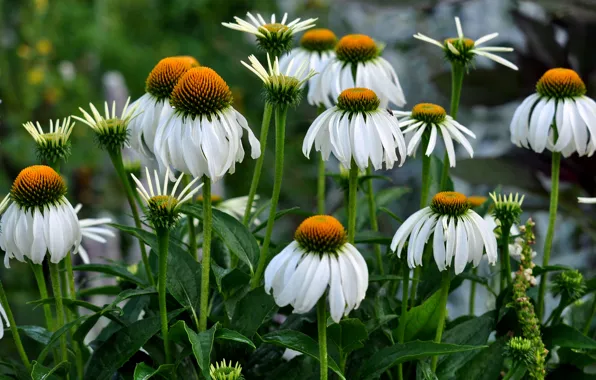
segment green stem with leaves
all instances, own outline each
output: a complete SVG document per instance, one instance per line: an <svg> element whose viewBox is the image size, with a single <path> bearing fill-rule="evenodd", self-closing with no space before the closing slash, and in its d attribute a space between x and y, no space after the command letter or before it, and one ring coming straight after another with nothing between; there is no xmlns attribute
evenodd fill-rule
<svg viewBox="0 0 596 380"><path fill-rule="evenodd" d="M285 135L285 131L288 105L277 105L275 109L276 143L275 156L275 174L269 214L267 223L265 236L256 272L251 281L251 286L253 290L260 285L268 258L268 252L272 234L282 184L284 163Z"/></svg>
<svg viewBox="0 0 596 380"><path fill-rule="evenodd" d="M167 281L167 262L169 243L169 229L160 227L156 227L156 232L158 243L159 266L158 271L158 285L159 307L162 337L164 344L164 350L167 364L171 363L171 354L169 340L169 334L166 299L167 293L166 287Z"/></svg>
<svg viewBox="0 0 596 380"><path fill-rule="evenodd" d="M45 299L49 298L47 287L43 271L43 264L36 264L29 262L35 277L38 287L40 294L41 299ZM49 331L54 331L54 325L51 307L49 304L44 304L43 309L46 322L46 326Z"/></svg>
<svg viewBox="0 0 596 380"><path fill-rule="evenodd" d="M557 152L552 152L551 187L551 191L549 213L549 222L544 247L543 268L549 265L550 256L551 252L555 230L558 205L560 168L561 153ZM541 321L544 311L544 300L547 282L547 276L545 272L541 277L539 288L539 293L537 303L537 316Z"/></svg>
<svg viewBox="0 0 596 380"><path fill-rule="evenodd" d="M399 321L398 332L398 340L399 344L404 343L405 331L405 318L407 313L409 280L409 274L410 270L407 264L407 255L404 254L402 258L402 273L403 278L402 291L402 295L401 312ZM403 364L400 363L398 366L398 379L403 380Z"/></svg>
<svg viewBox="0 0 596 380"><path fill-rule="evenodd" d="M142 225L136 203L131 184L123 164L122 153L120 149L116 150L112 150L108 151L110 157L113 165L124 187L125 192L135 224L136 228L141 229ZM144 265L147 277L151 285L155 287L155 281L152 274L146 250L145 243L139 238L139 243L143 265Z"/></svg>
<svg viewBox="0 0 596 380"><path fill-rule="evenodd" d="M367 179L367 195L371 228L374 233L379 231L377 216L377 209L373 186L372 178ZM376 259L379 272L382 276L384 273L383 262L382 257L381 248L379 244L373 244L373 248ZM366 172L368 176L372 176L372 169L369 165Z"/></svg>
<svg viewBox="0 0 596 380"><path fill-rule="evenodd" d="M458 111L465 72L465 67L458 63L452 62L452 82L451 95L450 116L456 120ZM447 187L449 175L449 161L447 152L445 152L440 186L441 191L445 191Z"/></svg>
<svg viewBox="0 0 596 380"><path fill-rule="evenodd" d="M327 339L326 334L327 324L326 297L324 294L319 300L317 304L317 312L318 334L319 351L320 363L320 380L328 380L328 366L327 343Z"/></svg>
<svg viewBox="0 0 596 380"><path fill-rule="evenodd" d="M506 285L507 286L511 287L512 283L511 270L510 258L509 253L509 239L510 235L511 225L502 224L501 229L501 235L500 239L501 251L500 267L501 265L500 287L500 291L504 290Z"/></svg>
<svg viewBox="0 0 596 380"><path fill-rule="evenodd" d="M448 268L442 272L440 292L439 310L439 316L437 328L434 341L436 343L441 343L442 335L444 330L447 308L446 309L449 292L450 284L450 275L449 268ZM432 356L431 367L434 374L436 371L438 360L438 356Z"/></svg>
<svg viewBox="0 0 596 380"><path fill-rule="evenodd" d="M209 177L203 176L203 231L202 268L200 299L199 332L205 331L207 328L207 322L209 311L209 289L210 271L211 251L212 229L212 209L211 186L211 181Z"/></svg>
<svg viewBox="0 0 596 380"><path fill-rule="evenodd" d="M22 343L17 326L15 321L5 292L1 280L0 283L0 305L4 308L10 327L17 351L28 373L31 369L31 364Z"/></svg>
<svg viewBox="0 0 596 380"><path fill-rule="evenodd" d="M55 302L56 308L56 331L63 327L65 320L62 291L61 286L61 280L59 264L50 263L49 262L50 275L53 288L53 294ZM57 362L66 361L68 360L68 355L66 341L66 335L62 334L60 338L60 346L61 360L57 360Z"/></svg>
<svg viewBox="0 0 596 380"><path fill-rule="evenodd" d="M358 179L359 169L354 160L352 159L351 165L349 172L349 179L348 202L348 243L354 244L355 240L356 226L357 202L358 183Z"/></svg>

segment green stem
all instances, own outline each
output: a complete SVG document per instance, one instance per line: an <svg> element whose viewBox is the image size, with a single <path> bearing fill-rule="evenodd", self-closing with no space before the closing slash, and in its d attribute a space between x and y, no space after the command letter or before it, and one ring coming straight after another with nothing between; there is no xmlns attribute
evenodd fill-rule
<svg viewBox="0 0 596 380"><path fill-rule="evenodd" d="M76 290L73 270L72 261L72 255L69 251L64 261L65 265L65 276L67 281L68 291L69 292L65 292L67 298L72 300L76 300ZM82 354L78 341L77 343L73 338L72 342L75 355L75 364L78 378L83 378L84 365L83 362ZM68 323L76 319L76 313L67 308L67 317ZM76 326L71 327L71 336L73 337L76 330Z"/></svg>
<svg viewBox="0 0 596 380"><path fill-rule="evenodd" d="M40 294L41 299L45 299L49 298L47 287L44 276L43 271L43 265L30 262L31 267L33 271L38 287ZM50 305L48 304L44 304L43 309L46 322L46 326L49 331L55 331L54 326L53 318Z"/></svg>
<svg viewBox="0 0 596 380"><path fill-rule="evenodd" d="M124 168L121 150L109 151L109 155L116 171L124 187L126 196L131 209L132 215L133 216L136 228L142 229L142 226L131 184ZM141 252L141 256L148 280L152 286L155 286L155 281L152 274L145 245L143 241L139 238L139 244Z"/></svg>
<svg viewBox="0 0 596 380"><path fill-rule="evenodd" d="M275 166L275 174L269 214L261 253L258 264L257 270L251 281L251 287L254 289L260 285L268 258L268 252L276 214L277 207L281 190L283 174L285 137L285 131L287 112L287 106L276 106L275 111L276 139Z"/></svg>
<svg viewBox="0 0 596 380"><path fill-rule="evenodd" d="M555 230L557 210L558 206L559 188L560 165L561 153L557 152L552 152L552 161L551 182L552 180L549 213L549 221L544 248L543 268L549 265L550 257ZM547 281L547 275L543 274L540 281L537 308L537 317L541 322L544 311L544 299Z"/></svg>
<svg viewBox="0 0 596 380"><path fill-rule="evenodd" d="M17 325L14 319L6 294L0 280L0 306L3 306L12 333L13 339L19 355L28 372L31 370L31 365L22 343L18 330Z"/></svg>
<svg viewBox="0 0 596 380"><path fill-rule="evenodd" d="M318 335L319 350L320 364L320 380L328 380L328 367L327 344L326 330L327 326L326 299L324 294L319 300L317 304Z"/></svg>
<svg viewBox="0 0 596 380"><path fill-rule="evenodd" d="M325 206L326 184L326 164L323 159L323 155L321 154L319 159L318 168L317 191L317 212L321 215L325 214Z"/></svg>
<svg viewBox="0 0 596 380"><path fill-rule="evenodd" d="M508 380L512 378L513 376L517 371L519 367L519 365L514 363L502 380Z"/></svg>
<svg viewBox="0 0 596 380"><path fill-rule="evenodd" d="M210 271L211 249L212 227L211 181L209 177L203 176L203 232L202 269L201 286L199 332L205 331L207 328L207 319L209 311L209 289Z"/></svg>
<svg viewBox="0 0 596 380"><path fill-rule="evenodd" d="M377 209L372 182L372 178L368 180L367 193L369 212L369 216L371 225L371 229L374 233L379 231L377 216ZM373 247L377 263L377 266L380 274L383 275L384 273L383 263L382 259L381 248L379 244L373 244ZM372 175L372 168L369 166L367 169L367 175L370 176Z"/></svg>
<svg viewBox="0 0 596 380"><path fill-rule="evenodd" d="M452 63L452 86L451 97L450 116L456 120L458 111L465 72L465 68L463 65L456 63ZM449 164L448 155L446 151L443 162L443 168L441 178L441 182L440 187L441 191L445 191L447 187L447 184L449 176Z"/></svg>
<svg viewBox="0 0 596 380"><path fill-rule="evenodd" d="M475 308L476 288L476 283L475 281L471 281L470 295L469 302L469 313L472 317L474 314ZM473 275L476 276L477 274L477 269L475 266L472 270Z"/></svg>
<svg viewBox="0 0 596 380"><path fill-rule="evenodd" d="M402 298L401 311L398 329L398 343L404 343L405 329L405 318L407 311L408 298L409 278L409 268L407 264L407 254L402 257L402 273L403 278L402 293ZM400 363L398 366L398 379L403 380L403 364Z"/></svg>
<svg viewBox="0 0 596 380"><path fill-rule="evenodd" d="M441 292L440 297L439 309L440 311L436 333L434 341L436 343L441 343L442 336L445 324L446 313L447 309L446 308L449 291L450 283L450 274L448 268L442 272L441 286L440 290ZM431 368L434 374L436 371L438 360L438 356L432 356Z"/></svg>
<svg viewBox="0 0 596 380"><path fill-rule="evenodd" d="M587 336L589 332L592 322L593 319L596 314L596 294L595 294L592 302L591 309L589 317L586 321L583 330L583 334Z"/></svg>
<svg viewBox="0 0 596 380"><path fill-rule="evenodd" d="M501 229L501 237L500 241L501 247L501 262L500 291L503 291L505 288L505 283L508 287L512 287L511 267L509 253L509 241L511 225L502 224Z"/></svg>
<svg viewBox="0 0 596 380"><path fill-rule="evenodd" d="M56 308L56 331L63 327L65 319L63 302L61 284L59 264L55 264L50 262L49 265L51 280L53 288L53 295L55 300ZM68 357L66 341L66 335L62 334L60 338L60 345L61 359L56 362L67 361Z"/></svg>
<svg viewBox="0 0 596 380"><path fill-rule="evenodd" d="M261 172L264 161L266 149L269 128L273 110L273 106L270 102L265 102L262 121L260 139L261 154L256 163L248 196L248 201L243 220L244 225L248 226L250 219L251 210L259 183Z"/></svg>
<svg viewBox="0 0 596 380"><path fill-rule="evenodd" d="M348 203L348 243L354 244L355 239L356 227L357 199L358 183L358 179L359 169L354 160L352 158L351 166L349 172L349 180Z"/></svg>
<svg viewBox="0 0 596 380"><path fill-rule="evenodd" d="M187 219L189 235L189 245L190 253L198 262L199 256L198 258L197 238L196 230L193 217L187 214ZM185 182L185 186L190 183L190 176L185 176L183 180ZM194 203L194 200L191 200L190 203Z"/></svg>
<svg viewBox="0 0 596 380"><path fill-rule="evenodd" d="M171 363L171 355L169 341L168 321L166 300L167 292L166 288L167 278L167 260L169 244L169 230L166 228L161 228L157 227L156 232L158 243L159 254L158 283L159 309L160 311L161 327L162 336L164 343L164 348L166 359L166 364Z"/></svg>

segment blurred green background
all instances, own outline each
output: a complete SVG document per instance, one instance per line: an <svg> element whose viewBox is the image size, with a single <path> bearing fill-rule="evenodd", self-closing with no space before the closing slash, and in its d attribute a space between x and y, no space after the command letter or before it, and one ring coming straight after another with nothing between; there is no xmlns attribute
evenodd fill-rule
<svg viewBox="0 0 596 380"><path fill-rule="evenodd" d="M440 40L456 34L453 16L461 17L465 35L474 39L493 32L501 33L494 45L515 47L515 53L505 56L520 67L518 73L481 58L465 80L459 121L477 133L475 160L458 160L456 188L464 193L485 195L497 186L527 192L526 210L538 220L538 234L544 234L550 157L518 149L509 142L509 119L522 98L530 94L537 79L549 68L561 66L575 68L585 81L592 97L596 94L596 56L592 47L596 32L596 6L592 0L550 0L528 1L502 0L408 0L397 1L319 0L170 0L86 0L0 0L0 191L0 195L6 194L20 169L37 161L33 141L21 125L28 121L38 121L45 127L48 121L79 113L78 108L114 100L121 106L129 95L134 100L143 94L146 75L161 58L174 55L194 55L202 65L214 68L227 82L234 94L234 107L244 114L258 137L263 104L260 81L239 63L255 52L263 60L251 36L220 26L249 11L259 12L267 19L272 12L288 12L291 18L319 17L318 26L330 28L339 36L351 33L364 33L387 44L384 55L396 68L410 107L420 102L435 102L448 108L450 85L449 68L438 49L410 37L417 31ZM78 122L72 134L72 156L62 172L68 180L71 203L84 203L83 216L110 215L118 222L127 216L116 177L106 154L96 146L90 128ZM563 188L562 215L553 262L564 262L589 274L595 265L593 242L596 232L593 209L577 207L575 195L596 194L595 159L573 157L564 161L562 170ZM280 208L297 206L306 211L314 211L316 165L301 154L302 139L317 110L305 103L289 113L286 166ZM14 262L11 270L0 268L0 277L8 291L18 325L40 324L43 312L25 303L38 298L33 278L26 265ZM378 188L401 185L413 190L389 207L403 218L411 214L418 202L420 160L413 160L389 173L394 183L378 182ZM215 190L229 198L247 194L254 162L248 158ZM130 241L116 239L116 243L89 249L96 261L105 256L119 261L129 249ZM273 145L271 137L259 192L265 200L271 192L273 173ZM300 216L285 217L276 227L275 241L289 241ZM328 208L332 211L342 207L342 190L329 179ZM0 340L0 357L13 354L11 338ZM396 226L389 217L381 216L381 230L392 235ZM331 161L327 170L337 173L337 164Z"/></svg>

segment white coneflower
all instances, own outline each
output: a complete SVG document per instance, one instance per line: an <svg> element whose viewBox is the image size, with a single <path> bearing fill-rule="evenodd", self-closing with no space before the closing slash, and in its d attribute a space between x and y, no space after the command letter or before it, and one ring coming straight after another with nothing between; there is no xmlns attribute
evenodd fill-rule
<svg viewBox="0 0 596 380"><path fill-rule="evenodd" d="M406 102L404 95L397 76L393 68L389 62L380 56L383 49L369 36L358 34L343 36L337 44L335 49L336 57L332 58L321 72L316 81L316 88L312 94L314 104L321 104L328 108L332 107L342 91L355 87L361 87L368 88L375 92L379 98L381 107L386 108L390 102L399 107L403 106Z"/></svg>
<svg viewBox="0 0 596 380"><path fill-rule="evenodd" d="M391 169L397 160L400 166L404 163L406 156L406 148L405 141L396 118L387 110L379 107L380 101L374 91L364 88L352 88L342 91L338 98L337 105L325 111L312 123L305 137L302 149L305 156L309 157L313 144L317 151L321 151L324 160L328 160L330 153L334 154L344 167L349 169L353 159L361 170L365 170L369 165L369 159L376 170L381 169L384 162L387 169Z"/></svg>
<svg viewBox="0 0 596 380"><path fill-rule="evenodd" d="M596 102L585 96L586 90L585 84L575 71L563 68L556 68L547 71L537 83L535 93L526 98L516 110L510 125L511 141L519 147L530 148L536 152L542 152L545 148L554 152L561 152L565 158L576 152L580 156L593 154L595 149L596 127Z"/></svg>
<svg viewBox="0 0 596 380"><path fill-rule="evenodd" d="M306 61L308 69L320 73L330 60L335 57L335 47L338 40L335 34L331 30L322 28L310 30L304 33L300 40L300 46L291 50L288 54L281 57L280 62L281 71L286 71L291 63L295 61L297 67ZM307 98L310 105L317 105L314 97L316 82L320 76L315 76L309 80Z"/></svg>
<svg viewBox="0 0 596 380"><path fill-rule="evenodd" d="M107 242L106 237L115 237L115 233L110 229L102 225L108 224L112 222L112 218L87 218L85 219L79 219L79 224L81 229L82 237L104 244ZM85 264L89 264L90 260L87 252L82 243L79 248L78 252L82 260ZM82 207L82 204L77 204L74 209L77 216Z"/></svg>
<svg viewBox="0 0 596 380"><path fill-rule="evenodd" d="M461 273L470 261L475 267L480 263L485 248L489 264L494 264L497 259L497 244L495 236L486 223L477 213L470 209L470 204L463 194L455 192L440 192L434 196L429 207L425 207L412 215L399 227L391 243L391 248L400 257L403 246L408 242L407 253L407 260L410 267L422 266L422 257L425 245L432 235L433 253L435 261L439 270L444 271L454 263L455 274Z"/></svg>
<svg viewBox="0 0 596 380"><path fill-rule="evenodd" d="M596 198L582 197L578 197L578 201L579 203L592 204L596 204Z"/></svg>
<svg viewBox="0 0 596 380"><path fill-rule="evenodd" d="M424 138L428 139L428 145L426 151L422 153L427 156L431 156L436 144L439 133L443 140L449 159L450 166L455 168L456 162L456 158L453 140L461 144L472 158L473 156L473 149L464 134L472 138L476 138L475 134L452 118L451 116L447 115L443 107L429 103L422 103L414 106L411 112L393 111L394 115L402 118L399 121L400 127L406 129L402 131L409 138L407 154L411 156L414 156L419 145Z"/></svg>
<svg viewBox="0 0 596 380"><path fill-rule="evenodd" d="M155 133L159 123L160 116L164 107L170 107L169 100L171 94L180 77L193 67L199 66L198 61L192 57L188 56L175 56L162 59L152 70L146 80L146 93L130 105L138 107L141 114L130 122L129 126L131 138L130 143L132 148L149 159L153 159L154 155L153 151L154 147Z"/></svg>
<svg viewBox="0 0 596 380"><path fill-rule="evenodd" d="M308 29L314 27L314 24L317 19L307 19L302 21L298 18L286 24L288 14L285 13L280 23L276 22L276 17L273 13L269 23L258 13L255 18L249 11L246 16L250 19L250 23L238 17L234 17L236 23L222 23L223 26L236 30L256 35L258 46L267 52L277 56L282 54L291 50L293 36L297 33Z"/></svg>
<svg viewBox="0 0 596 380"><path fill-rule="evenodd" d="M61 159L67 159L70 155L70 151L71 145L69 139L74 126L69 117L62 120L58 120L54 121L50 120L49 132L44 132L39 122L28 122L22 125L36 142L37 148L37 153L40 160L50 162L55 162Z"/></svg>
<svg viewBox="0 0 596 380"><path fill-rule="evenodd" d="M104 115L102 115L94 105L90 103L91 115L80 106L79 108L85 118L74 116L72 117L82 122L89 126L95 133L100 147L109 151L115 151L122 148L128 141L129 133L128 128L129 124L140 112L137 108L139 104L129 107L130 97L127 100L119 117L116 112L116 102L113 101L111 109L106 101L104 104Z"/></svg>
<svg viewBox="0 0 596 380"><path fill-rule="evenodd" d="M171 95L170 102L173 108L165 107L156 132L154 151L161 169L171 168L198 178L204 175L216 182L228 172L233 173L235 169L235 163L243 161L244 155L241 138L245 128L251 147L251 158L258 158L261 154L259 142L249 127L245 118L232 107L232 94L226 82L212 69L205 67L196 67L187 71L178 82Z"/></svg>
<svg viewBox="0 0 596 380"><path fill-rule="evenodd" d="M171 174L168 167L163 180L163 185L160 185L161 180L157 171L154 171L154 184L148 169L149 168L145 168L147 187L145 187L137 177L133 173L131 176L137 185L137 190L141 197L147 204L146 217L157 228L170 229L175 225L179 217L179 209L182 204L190 200L199 190L203 186L202 184L193 188L193 186L201 177L196 177L176 196L176 192L185 174L180 174L173 187L171 192L168 191Z"/></svg>
<svg viewBox="0 0 596 380"><path fill-rule="evenodd" d="M345 229L338 220L331 216L317 215L304 220L295 232L295 240L270 261L265 272L265 292L271 293L279 306L293 305L295 313L302 314L310 311L328 289L328 300L331 318L338 323L343 315L348 315L351 310L358 308L365 296L368 285L368 270L365 260L356 248L347 242Z"/></svg>
<svg viewBox="0 0 596 380"><path fill-rule="evenodd" d="M474 40L464 37L463 30L459 18L455 16L455 21L457 30L458 38L448 38L443 43L420 33L415 34L413 37L440 47L445 53L449 62L457 62L465 66L471 65L476 55L485 57L514 70L518 70L517 66L505 59L493 53L496 52L512 52L514 48L505 47L479 46L497 37L499 33L492 33Z"/></svg>
<svg viewBox="0 0 596 380"><path fill-rule="evenodd" d="M14 258L23 262L28 258L35 264L41 264L48 252L50 262L59 263L69 252L76 253L80 245L82 235L77 216L69 201L65 198L66 186L60 175L50 167L42 165L35 165L23 169L14 181L10 195L11 202L2 216L0 223L0 248L6 252L5 263L8 267L9 259Z"/></svg>

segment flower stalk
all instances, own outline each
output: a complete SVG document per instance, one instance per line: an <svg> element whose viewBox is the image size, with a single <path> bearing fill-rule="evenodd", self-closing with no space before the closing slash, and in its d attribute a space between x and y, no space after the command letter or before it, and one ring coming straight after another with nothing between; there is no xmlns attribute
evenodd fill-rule
<svg viewBox="0 0 596 380"><path fill-rule="evenodd" d="M166 289L167 279L167 260L169 244L169 229L158 227L156 229L156 233L158 242L159 266L158 285L159 305L161 325L162 338L164 342L164 348L166 364L170 364L172 359L169 341L169 332L166 299L167 293Z"/></svg>
<svg viewBox="0 0 596 380"><path fill-rule="evenodd" d="M18 329L13 315L4 289L1 280L0 283L0 307L3 307L7 317L10 327L15 345L18 353L22 361L28 372L30 372L31 368L31 364L22 343Z"/></svg>
<svg viewBox="0 0 596 380"><path fill-rule="evenodd" d="M405 331L405 319L407 312L409 284L409 274L410 270L407 263L407 258L405 255L402 259L402 273L403 278L402 291L402 295L401 312L399 321L398 332L398 340L399 344L404 343ZM398 379L403 380L403 365L401 362L398 366Z"/></svg>
<svg viewBox="0 0 596 380"><path fill-rule="evenodd" d="M377 216L377 209L373 186L372 182L372 178L367 179L367 195L371 228L374 233L379 231ZM384 273L383 262L382 257L381 248L379 244L373 244L373 248L377 264L378 271L382 276ZM370 176L372 175L372 168L368 166L367 171L367 175Z"/></svg>
<svg viewBox="0 0 596 380"><path fill-rule="evenodd" d="M55 300L56 308L56 331L63 327L65 319L63 300L61 285L61 280L59 264L55 264L50 262L49 265L51 280L53 288L53 295ZM66 335L62 334L59 341L60 343L60 359L56 358L58 362L67 361L68 357Z"/></svg>
<svg viewBox="0 0 596 380"><path fill-rule="evenodd" d="M348 202L348 243L354 244L355 240L356 226L357 199L358 183L358 179L359 169L354 160L352 162L349 172L349 179Z"/></svg>
<svg viewBox="0 0 596 380"><path fill-rule="evenodd" d="M445 269L442 273L440 292L439 311L440 309L438 324L435 336L434 343L441 343L442 336L445 325L445 318L446 320L447 307L446 309L449 292L450 284L450 271ZM438 356L433 356L431 362L431 368L434 374L436 371L438 360Z"/></svg>
<svg viewBox="0 0 596 380"><path fill-rule="evenodd" d="M456 62L452 62L452 82L451 95L450 116L455 119L457 118L457 114L458 112L465 71L465 66ZM449 161L447 151L444 156L440 187L442 191L447 190L447 186L449 175Z"/></svg>
<svg viewBox="0 0 596 380"><path fill-rule="evenodd" d="M320 364L320 380L328 380L328 366L327 343L326 331L327 325L326 298L324 294L320 299L317 304L317 311L318 333L319 350Z"/></svg>
<svg viewBox="0 0 596 380"><path fill-rule="evenodd" d="M509 240L511 227L511 224L505 223L501 223L501 260L500 265L501 269L500 284L500 291L504 290L506 286L511 287L512 283L511 268L509 250Z"/></svg>
<svg viewBox="0 0 596 380"><path fill-rule="evenodd" d="M35 277L39 291L41 299L45 299L49 298L47 287L43 271L43 266L39 265L29 262ZM54 325L52 313L51 308L49 304L44 304L43 307L44 315L46 323L46 326L49 331L54 331Z"/></svg>
<svg viewBox="0 0 596 380"><path fill-rule="evenodd" d="M203 189L203 243L202 270L200 298L199 332L205 331L207 328L207 322L209 310L209 289L210 269L211 251L212 229L212 209L211 186L211 181L209 177L204 176L203 181L204 184Z"/></svg>

